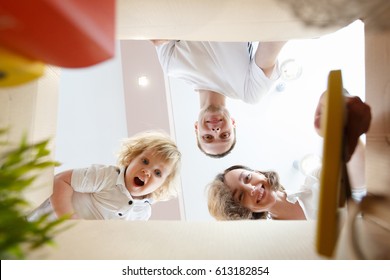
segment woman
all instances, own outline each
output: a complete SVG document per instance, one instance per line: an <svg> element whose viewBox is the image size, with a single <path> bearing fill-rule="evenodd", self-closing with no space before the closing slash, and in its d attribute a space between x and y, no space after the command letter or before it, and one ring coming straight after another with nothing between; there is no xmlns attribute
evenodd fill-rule
<svg viewBox="0 0 390 280"><path fill-rule="evenodd" d="M279 181L278 174L274 172L269 172L256 171L242 165L236 165L227 169L216 177L208 186L208 206L210 214L218 220L257 219L277 219L281 220L302 219L315 219L317 215L317 209L320 169L316 169L309 174L298 192L288 194ZM346 95L345 100L348 115L346 128L347 152L345 156L348 163L348 171L351 176L352 192L352 198L359 199L365 194L364 181L364 145L359 139L360 135L368 131L371 119L370 107L357 97ZM316 130L321 136L320 122L324 101L323 94L320 99L316 110L314 124Z"/></svg>
<svg viewBox="0 0 390 280"><path fill-rule="evenodd" d="M284 188L280 183L278 173L271 171L256 171L243 165L235 165L227 169L216 177L208 186L208 206L210 214L218 220L257 219L301 220L313 217L312 204L313 196L317 197L318 181L315 177L309 176L306 181L302 189L296 193L288 194Z"/></svg>

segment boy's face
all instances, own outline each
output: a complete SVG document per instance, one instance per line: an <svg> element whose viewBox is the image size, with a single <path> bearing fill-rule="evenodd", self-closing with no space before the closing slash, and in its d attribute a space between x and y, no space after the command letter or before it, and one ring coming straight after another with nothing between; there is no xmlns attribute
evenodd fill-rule
<svg viewBox="0 0 390 280"><path fill-rule="evenodd" d="M132 160L128 166L125 173L125 180L126 186L133 198L140 198L153 192L157 189L162 186L166 179L172 171L173 167L173 163L166 163L159 157L152 155L152 153L148 151L145 151L139 155Z"/></svg>

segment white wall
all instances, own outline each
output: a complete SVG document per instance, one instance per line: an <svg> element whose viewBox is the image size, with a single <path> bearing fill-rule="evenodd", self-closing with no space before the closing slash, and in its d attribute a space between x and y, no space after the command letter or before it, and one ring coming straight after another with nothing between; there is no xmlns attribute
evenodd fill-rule
<svg viewBox="0 0 390 280"><path fill-rule="evenodd" d="M55 172L80 167L85 167L95 163L106 164L116 164L116 153L119 149L121 139L127 137L127 127L125 111L122 71L119 43L116 49L116 56L108 61L92 67L79 69L62 69L60 83L57 136L56 141L56 160L62 163Z"/></svg>

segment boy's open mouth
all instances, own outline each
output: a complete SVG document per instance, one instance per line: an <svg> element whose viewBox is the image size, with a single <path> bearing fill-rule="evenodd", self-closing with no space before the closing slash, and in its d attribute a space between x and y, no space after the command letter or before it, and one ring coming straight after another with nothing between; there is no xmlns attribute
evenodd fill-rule
<svg viewBox="0 0 390 280"><path fill-rule="evenodd" d="M142 180L138 177L134 177L134 184L139 187L145 186L144 185L144 181Z"/></svg>

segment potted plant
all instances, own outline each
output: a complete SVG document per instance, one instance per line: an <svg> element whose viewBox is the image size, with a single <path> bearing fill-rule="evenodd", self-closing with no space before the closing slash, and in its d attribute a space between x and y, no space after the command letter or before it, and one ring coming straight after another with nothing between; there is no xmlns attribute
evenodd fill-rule
<svg viewBox="0 0 390 280"><path fill-rule="evenodd" d="M58 232L65 228L59 227L66 217L54 221L50 221L47 216L42 216L39 220L31 222L26 220L26 210L30 203L23 196L23 192L33 184L41 171L49 167L58 166L57 162L50 160L49 156L50 152L48 148L49 139L38 143L31 144L27 142L26 137L24 137L17 146L11 148L11 144L7 142L0 142L1 151L0 158L0 255L1 259L25 259L29 251L34 250L44 245L54 243L53 238ZM7 131L4 129L0 129L0 137Z"/></svg>

